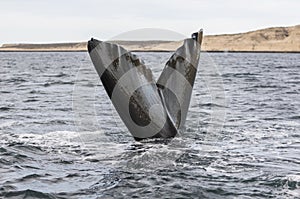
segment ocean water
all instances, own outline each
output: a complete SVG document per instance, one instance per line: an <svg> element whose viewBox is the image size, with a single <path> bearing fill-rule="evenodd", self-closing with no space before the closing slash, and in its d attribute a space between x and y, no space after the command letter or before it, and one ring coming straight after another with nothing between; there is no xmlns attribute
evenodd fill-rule
<svg viewBox="0 0 300 199"><path fill-rule="evenodd" d="M115 111L100 82L87 53L82 52L70 53L48 53L0 53L0 198L300 198L300 54L260 53L202 53L185 129L168 144L151 141L143 143L134 141ZM171 53L137 53L154 72L157 78Z"/></svg>

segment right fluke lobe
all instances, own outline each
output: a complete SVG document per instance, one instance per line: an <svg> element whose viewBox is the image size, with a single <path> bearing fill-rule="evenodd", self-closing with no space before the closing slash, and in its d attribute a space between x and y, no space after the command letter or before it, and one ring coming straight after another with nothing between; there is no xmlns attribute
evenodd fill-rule
<svg viewBox="0 0 300 199"><path fill-rule="evenodd" d="M92 39L88 41L88 52L90 53L100 42L100 41L93 38L90 38Z"/></svg>

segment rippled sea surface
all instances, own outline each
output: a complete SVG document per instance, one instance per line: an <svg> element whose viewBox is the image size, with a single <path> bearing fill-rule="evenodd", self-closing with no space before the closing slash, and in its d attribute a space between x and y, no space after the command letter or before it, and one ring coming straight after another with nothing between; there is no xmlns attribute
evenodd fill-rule
<svg viewBox="0 0 300 199"><path fill-rule="evenodd" d="M130 134L118 117L106 94L87 54L83 53L0 53L0 198L300 198L300 54L260 53L202 53L185 130L168 144L152 141L141 143L134 141ZM154 72L157 78L171 53L137 53Z"/></svg>

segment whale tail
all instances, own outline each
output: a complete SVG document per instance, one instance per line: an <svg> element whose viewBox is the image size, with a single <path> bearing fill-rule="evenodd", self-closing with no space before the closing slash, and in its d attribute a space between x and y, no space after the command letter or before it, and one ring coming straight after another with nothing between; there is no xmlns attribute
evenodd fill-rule
<svg viewBox="0 0 300 199"><path fill-rule="evenodd" d="M144 62L122 47L118 45L106 42L99 41L92 38L88 43L88 52L105 89L113 104L125 125L136 140L148 138L169 138L173 137L177 134L179 129L183 127L187 114L196 73L200 54L200 48L202 40L202 29L199 32L192 35L192 39L186 39L181 47L171 56L157 82L155 81L151 70L145 66Z"/></svg>
<svg viewBox="0 0 300 199"><path fill-rule="evenodd" d="M192 34L192 39L188 39L184 40L184 44L179 48L175 52L168 61L165 66L157 82L157 85L159 89L166 108L177 129L181 129L184 125L186 119L191 97L193 87L197 71L200 55L200 49L202 41L203 33L202 29L198 32Z"/></svg>

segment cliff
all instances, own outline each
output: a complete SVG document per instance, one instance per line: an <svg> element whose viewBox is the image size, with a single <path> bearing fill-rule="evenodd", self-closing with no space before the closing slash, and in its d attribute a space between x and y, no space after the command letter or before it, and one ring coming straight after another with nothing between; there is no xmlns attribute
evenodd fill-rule
<svg viewBox="0 0 300 199"><path fill-rule="evenodd" d="M234 34L210 35L204 36L202 48L205 51L212 51L221 52L225 51L234 52L300 52L300 25L295 26L268 28L244 33ZM5 44L0 47L0 51L86 51L86 42L76 42L74 43L32 44ZM173 51L181 45L183 41L110 41L119 44L132 51Z"/></svg>
<svg viewBox="0 0 300 199"><path fill-rule="evenodd" d="M288 27L280 27L263 29L244 33L236 34L214 35L210 35L205 37L203 45L203 48L208 51L247 51L256 52L260 51L275 52L300 52L300 25L296 26Z"/></svg>

